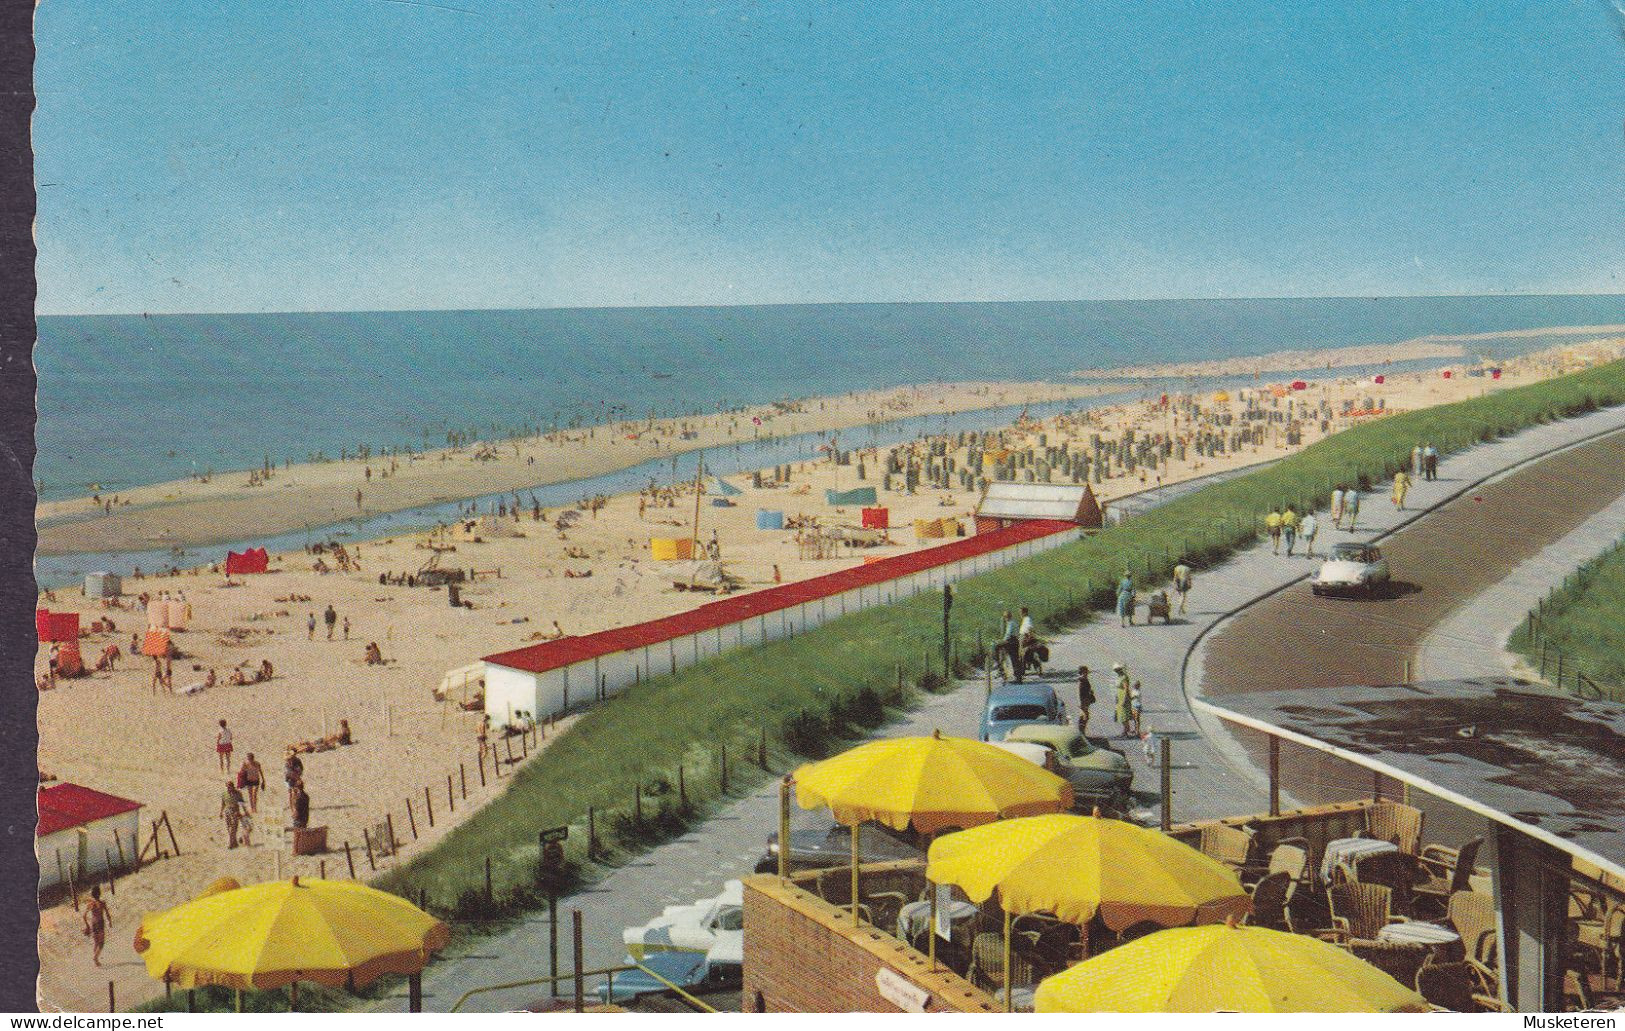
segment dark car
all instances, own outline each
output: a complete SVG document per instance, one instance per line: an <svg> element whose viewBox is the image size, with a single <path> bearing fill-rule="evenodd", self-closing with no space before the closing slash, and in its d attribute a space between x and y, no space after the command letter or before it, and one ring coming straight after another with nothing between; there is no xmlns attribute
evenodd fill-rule
<svg viewBox="0 0 1625 1031"><path fill-rule="evenodd" d="M815 827L791 831L790 865L792 870L827 869L849 865L851 857L850 829L844 826L834 825L827 828ZM864 827L859 839L860 863L924 859L923 851L870 823ZM778 834L769 836L767 852L755 865L755 873L775 873L778 869Z"/></svg>

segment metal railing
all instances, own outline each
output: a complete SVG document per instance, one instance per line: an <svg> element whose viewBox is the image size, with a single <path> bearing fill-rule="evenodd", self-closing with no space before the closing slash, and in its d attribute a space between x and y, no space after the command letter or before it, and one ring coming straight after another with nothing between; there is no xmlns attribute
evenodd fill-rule
<svg viewBox="0 0 1625 1031"><path fill-rule="evenodd" d="M615 974L638 970L650 976L689 1004L704 1012L715 1013L720 1011L658 973L639 963L634 963L615 966L478 987L464 992L448 1012L458 1012L469 999L477 995L526 987L548 985L550 994L556 994L558 983L580 980L602 976L606 978L604 996L605 1003L613 1003L613 982Z"/></svg>

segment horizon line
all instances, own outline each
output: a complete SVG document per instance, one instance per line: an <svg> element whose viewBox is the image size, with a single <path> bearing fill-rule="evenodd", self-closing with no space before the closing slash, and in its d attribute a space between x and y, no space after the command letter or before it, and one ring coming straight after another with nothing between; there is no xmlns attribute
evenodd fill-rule
<svg viewBox="0 0 1625 1031"><path fill-rule="evenodd" d="M842 307L1078 304L1165 303L1318 300L1419 300L1483 298L1520 298L1625 297L1625 292L1593 291L1552 292L1544 291L1508 291L1487 293L1356 294L1299 294L1199 297L1122 297L1054 299L821 301L718 303L507 306L460 308L388 308L183 311L70 312L35 312L35 320L58 318L190 317L198 316L426 314L567 311L681 311L685 310Z"/></svg>

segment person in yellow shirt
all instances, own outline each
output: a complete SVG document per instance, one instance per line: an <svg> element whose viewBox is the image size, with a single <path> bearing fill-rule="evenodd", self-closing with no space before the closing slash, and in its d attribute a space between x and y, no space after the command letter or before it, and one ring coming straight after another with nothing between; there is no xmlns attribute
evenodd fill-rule
<svg viewBox="0 0 1625 1031"><path fill-rule="evenodd" d="M1265 524L1267 532L1272 542L1272 553L1279 554L1279 548L1282 529L1282 522L1283 518L1280 512L1272 510L1266 517Z"/></svg>
<svg viewBox="0 0 1625 1031"><path fill-rule="evenodd" d="M1394 475L1392 497L1396 510L1404 510L1406 496L1410 487L1410 476L1405 470L1401 470Z"/></svg>
<svg viewBox="0 0 1625 1031"><path fill-rule="evenodd" d="M1286 549L1286 556L1292 557L1296 540L1299 518L1292 507L1288 506L1282 516L1282 532Z"/></svg>

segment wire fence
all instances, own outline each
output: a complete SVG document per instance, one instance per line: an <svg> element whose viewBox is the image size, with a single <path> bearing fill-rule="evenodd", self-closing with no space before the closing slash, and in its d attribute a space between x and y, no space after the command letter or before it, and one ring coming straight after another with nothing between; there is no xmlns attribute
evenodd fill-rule
<svg viewBox="0 0 1625 1031"><path fill-rule="evenodd" d="M1600 671L1595 663L1559 646L1563 614L1594 585L1603 566L1616 558L1625 544L1624 536L1606 550L1580 566L1531 609L1509 643L1513 649L1525 655L1532 665L1538 666L1540 677L1562 690L1587 699L1625 702L1625 687L1614 670Z"/></svg>

